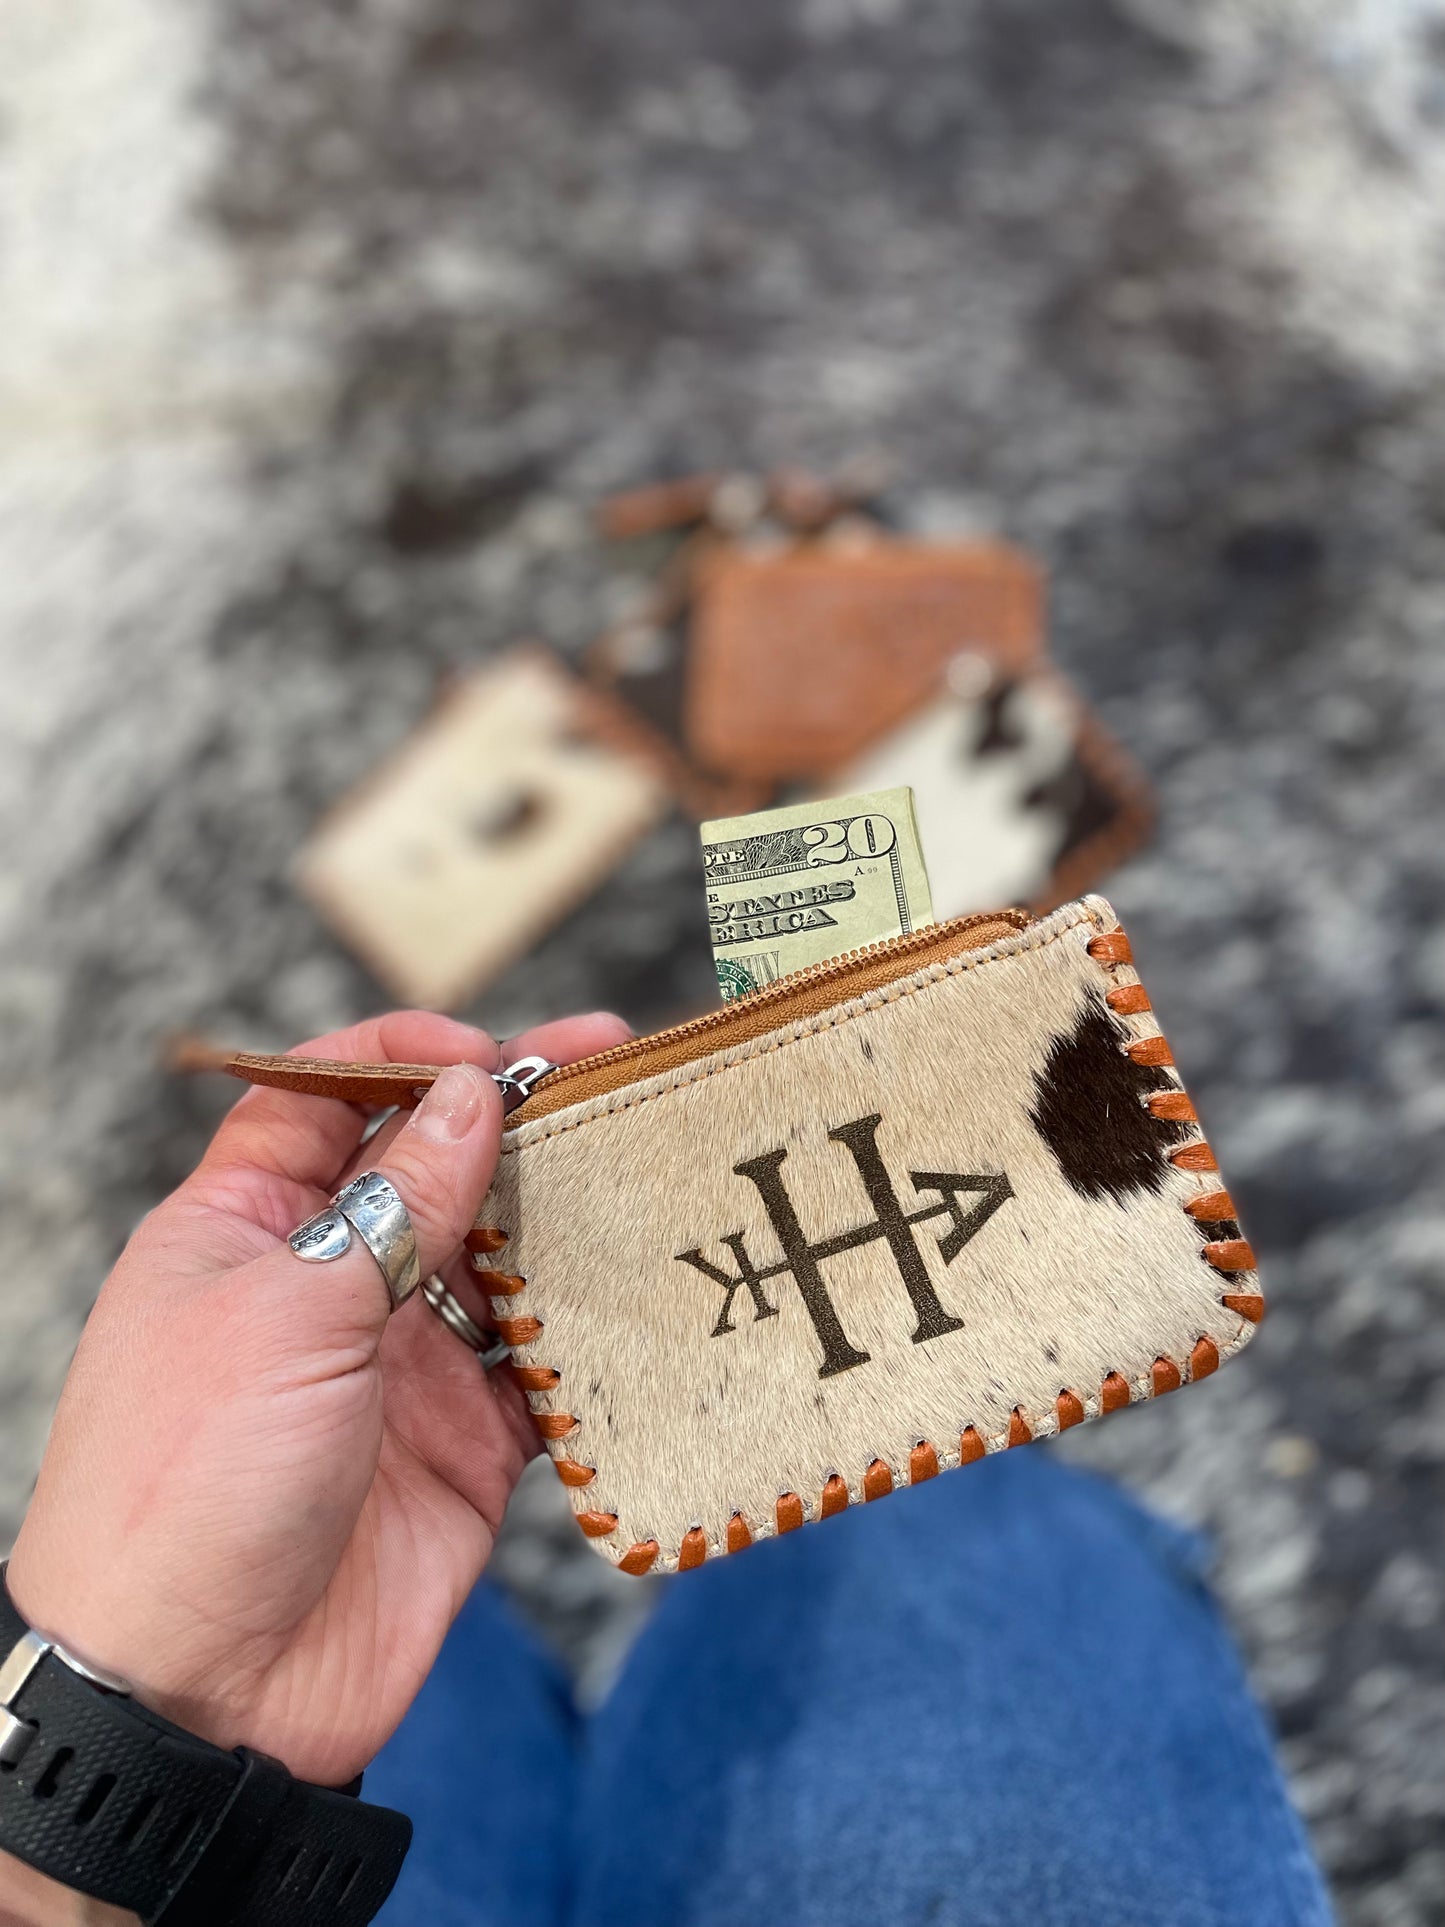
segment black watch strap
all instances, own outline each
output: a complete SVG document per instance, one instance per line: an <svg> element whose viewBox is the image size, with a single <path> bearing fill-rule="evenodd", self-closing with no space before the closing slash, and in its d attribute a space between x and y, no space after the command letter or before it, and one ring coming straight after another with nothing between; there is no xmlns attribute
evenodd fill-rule
<svg viewBox="0 0 1445 1927"><path fill-rule="evenodd" d="M411 1822L404 1815L297 1781L277 1762L244 1748L228 1753L156 1716L30 1630L11 1602L0 1566L0 1847L67 1886L134 1912L161 1927L365 1927L391 1891L411 1840Z"/></svg>

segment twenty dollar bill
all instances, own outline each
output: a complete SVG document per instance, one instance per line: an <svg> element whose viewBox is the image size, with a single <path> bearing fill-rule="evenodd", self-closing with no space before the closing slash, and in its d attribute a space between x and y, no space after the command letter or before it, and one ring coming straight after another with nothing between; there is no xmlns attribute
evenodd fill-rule
<svg viewBox="0 0 1445 1927"><path fill-rule="evenodd" d="M701 824L710 938L723 999L732 1000L798 969L828 960L850 950L931 924L934 920L910 787L801 804Z"/></svg>

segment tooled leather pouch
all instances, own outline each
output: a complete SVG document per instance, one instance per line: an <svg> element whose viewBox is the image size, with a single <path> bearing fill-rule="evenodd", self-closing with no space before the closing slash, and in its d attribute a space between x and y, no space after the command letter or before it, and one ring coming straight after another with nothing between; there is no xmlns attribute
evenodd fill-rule
<svg viewBox="0 0 1445 1927"><path fill-rule="evenodd" d="M626 1572L680 1569L1207 1375L1245 1343L1263 1312L1249 1249L1110 906L1093 896L1036 921L1017 911L934 926L790 976L708 1016L553 1073L512 1116L473 1243L504 1339L585 1533ZM382 1099L435 1073L424 1067L348 1068L344 1080L284 1058L296 1072L264 1079Z"/></svg>

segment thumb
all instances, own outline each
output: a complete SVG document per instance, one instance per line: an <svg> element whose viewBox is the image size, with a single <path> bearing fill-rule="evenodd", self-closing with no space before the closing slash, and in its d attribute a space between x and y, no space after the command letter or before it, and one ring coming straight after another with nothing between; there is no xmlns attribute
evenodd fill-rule
<svg viewBox="0 0 1445 1927"><path fill-rule="evenodd" d="M391 1184L406 1207L415 1234L421 1277L439 1269L458 1251L491 1181L499 1152L503 1110L500 1092L490 1076L473 1064L463 1062L445 1068L402 1128L379 1155L373 1168ZM369 1336L378 1340L392 1309L386 1281L365 1242L353 1232L349 1247L341 1258L321 1264L306 1262L286 1246L262 1262L286 1270L292 1292L304 1286L318 1313L322 1302L337 1316L356 1319Z"/></svg>
<svg viewBox="0 0 1445 1927"><path fill-rule="evenodd" d="M472 1063L462 1062L444 1069L404 1127L386 1148L376 1168L392 1183L408 1209L416 1235L422 1277L437 1270L459 1250L492 1180L499 1154L503 1114L501 1092L492 1077Z"/></svg>

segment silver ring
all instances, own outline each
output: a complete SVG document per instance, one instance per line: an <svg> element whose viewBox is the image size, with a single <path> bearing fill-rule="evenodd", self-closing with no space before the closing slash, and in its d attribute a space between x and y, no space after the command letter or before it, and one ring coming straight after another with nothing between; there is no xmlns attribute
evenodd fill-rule
<svg viewBox="0 0 1445 1927"><path fill-rule="evenodd" d="M428 1304L450 1330L476 1353L484 1370L489 1370L510 1356L510 1346L495 1334L487 1332L477 1324L438 1274L432 1274L422 1282L422 1292Z"/></svg>
<svg viewBox="0 0 1445 1927"><path fill-rule="evenodd" d="M353 1231L367 1247L384 1276L393 1312L410 1296L420 1281L420 1266L415 1234L406 1206L391 1183L377 1171L363 1173L334 1196L328 1208L297 1227L287 1240L296 1256L308 1262L330 1262L349 1250Z"/></svg>

